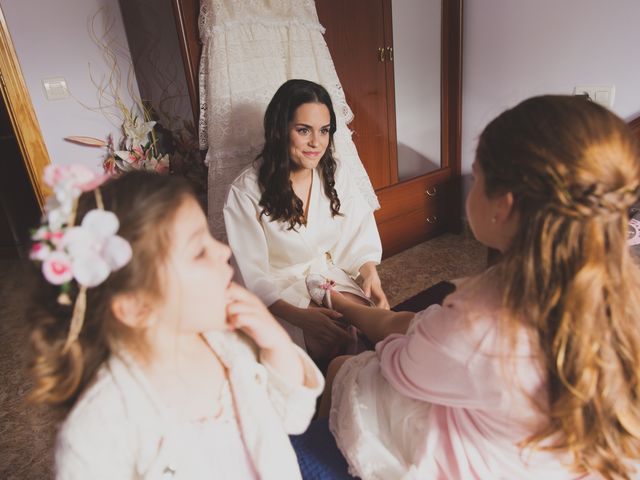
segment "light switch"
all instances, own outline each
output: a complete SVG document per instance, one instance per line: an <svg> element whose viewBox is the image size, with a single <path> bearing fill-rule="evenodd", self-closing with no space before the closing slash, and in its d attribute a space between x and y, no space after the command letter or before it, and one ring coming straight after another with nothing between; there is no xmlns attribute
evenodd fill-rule
<svg viewBox="0 0 640 480"><path fill-rule="evenodd" d="M54 78L46 78L42 80L46 98L49 100L57 100L64 99L69 97L69 93L66 81L63 77L56 77Z"/></svg>

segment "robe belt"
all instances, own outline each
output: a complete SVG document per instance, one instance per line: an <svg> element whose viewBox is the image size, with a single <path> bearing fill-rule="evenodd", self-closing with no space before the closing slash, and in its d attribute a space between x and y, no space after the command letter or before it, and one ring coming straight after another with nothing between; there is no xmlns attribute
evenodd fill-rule
<svg viewBox="0 0 640 480"><path fill-rule="evenodd" d="M285 268L281 270L271 271L275 279L282 278L291 278L292 276L305 278L309 273L322 273L334 266L334 265L330 252L326 252L320 254L311 260L303 263L293 265L289 265Z"/></svg>

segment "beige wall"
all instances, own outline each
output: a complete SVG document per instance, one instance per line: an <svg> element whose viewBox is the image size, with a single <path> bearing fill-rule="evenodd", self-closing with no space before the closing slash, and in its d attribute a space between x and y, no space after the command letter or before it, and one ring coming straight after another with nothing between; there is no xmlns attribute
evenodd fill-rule
<svg viewBox="0 0 640 480"><path fill-rule="evenodd" d="M91 81L90 72L97 81L108 74L108 68L99 49L90 39L88 23L94 14L104 8L96 23L99 28L103 28L105 22L112 22L109 37L122 54L119 60L123 100L129 103L131 99L127 92L127 76L130 57L117 0L0 0L0 6L4 14L50 157L52 162L61 164L81 162L100 171L103 150L71 144L63 140L64 136L77 135L91 136L104 139L110 131L118 140L120 125L116 119L110 121L102 113L85 109L80 102L92 107L98 106L97 90ZM73 96L66 99L51 101L46 99L41 79L48 77L64 77ZM137 86L133 78L133 92L137 96Z"/></svg>

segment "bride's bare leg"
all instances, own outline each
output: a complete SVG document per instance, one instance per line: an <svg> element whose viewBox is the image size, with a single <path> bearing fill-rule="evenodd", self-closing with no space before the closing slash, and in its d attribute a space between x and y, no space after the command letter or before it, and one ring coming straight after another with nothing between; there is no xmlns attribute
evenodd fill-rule
<svg viewBox="0 0 640 480"><path fill-rule="evenodd" d="M408 327L415 314L411 312L396 312L375 307L365 306L362 302L360 298L353 294L331 291L332 308L343 314L344 318L360 329L367 337L371 342L376 343L393 333L406 333Z"/></svg>
<svg viewBox="0 0 640 480"><path fill-rule="evenodd" d="M338 371L345 361L352 357L352 355L343 355L335 358L331 361L328 367L325 380L325 386L318 409L318 417L321 418L329 416L331 404L331 395L333 382Z"/></svg>

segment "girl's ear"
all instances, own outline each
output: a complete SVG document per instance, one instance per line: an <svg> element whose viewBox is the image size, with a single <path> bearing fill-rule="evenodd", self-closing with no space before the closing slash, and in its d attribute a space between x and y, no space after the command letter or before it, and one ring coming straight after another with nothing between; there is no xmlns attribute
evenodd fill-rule
<svg viewBox="0 0 640 480"><path fill-rule="evenodd" d="M494 217L498 224L503 224L509 221L512 213L514 212L513 206L514 204L514 200L512 192L508 192L496 198L495 213Z"/></svg>
<svg viewBox="0 0 640 480"><path fill-rule="evenodd" d="M132 328L142 328L148 326L152 311L150 302L141 294L133 293L123 293L115 296L111 303L111 308L112 312L117 319L124 324Z"/></svg>

